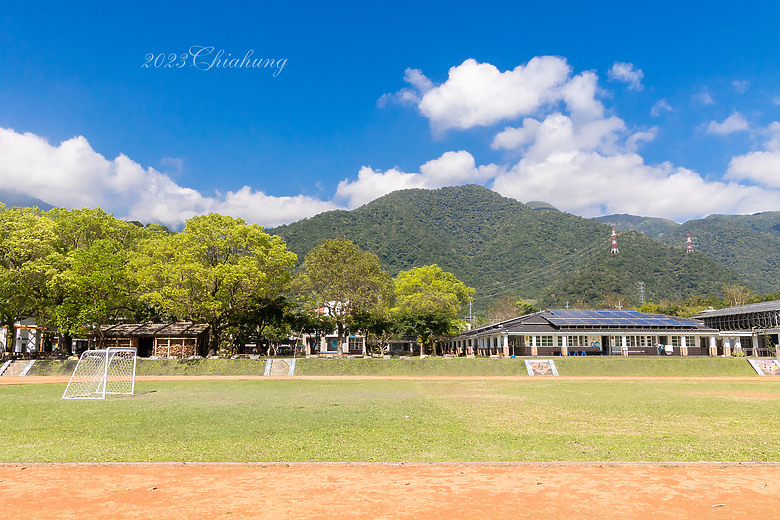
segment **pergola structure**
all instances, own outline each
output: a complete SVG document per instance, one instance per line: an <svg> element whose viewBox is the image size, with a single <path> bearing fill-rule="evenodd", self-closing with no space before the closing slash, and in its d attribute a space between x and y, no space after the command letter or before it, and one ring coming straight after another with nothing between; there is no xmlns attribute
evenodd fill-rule
<svg viewBox="0 0 780 520"><path fill-rule="evenodd" d="M442 350L457 355L506 356L569 356L618 355L627 357L631 355L717 355L717 343L718 331L708 327L698 320L641 312L631 309L549 309L471 330L441 343Z"/></svg>
<svg viewBox="0 0 780 520"><path fill-rule="evenodd" d="M738 306L717 310L709 310L701 312L696 318L703 321L706 326L719 330L719 347L723 350L725 355L730 355L732 350L744 350L755 356L763 355L780 357L780 352L778 348L780 344L780 301L772 301Z"/></svg>

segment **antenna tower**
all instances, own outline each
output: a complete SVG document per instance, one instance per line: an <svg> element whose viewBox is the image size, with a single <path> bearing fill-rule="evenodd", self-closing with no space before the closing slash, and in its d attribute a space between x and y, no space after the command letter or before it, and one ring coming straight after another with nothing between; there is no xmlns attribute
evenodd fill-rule
<svg viewBox="0 0 780 520"><path fill-rule="evenodd" d="M617 244L617 235L616 230L613 226L612 230L611 241L611 255L614 255L619 253L618 247Z"/></svg>
<svg viewBox="0 0 780 520"><path fill-rule="evenodd" d="M645 300L645 283L643 282L639 282L639 287L640 305L644 305L646 303Z"/></svg>
<svg viewBox="0 0 780 520"><path fill-rule="evenodd" d="M686 254L689 254L693 252L693 247L692 238L690 233L687 234L686 249Z"/></svg>

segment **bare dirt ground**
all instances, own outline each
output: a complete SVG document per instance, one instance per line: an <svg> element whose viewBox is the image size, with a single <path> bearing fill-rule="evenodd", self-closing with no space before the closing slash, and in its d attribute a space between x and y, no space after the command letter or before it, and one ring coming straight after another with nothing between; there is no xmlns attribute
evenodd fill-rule
<svg viewBox="0 0 780 520"><path fill-rule="evenodd" d="M780 519L780 465L723 464L686 464L682 465L589 463L585 464L477 464L473 463L357 464L141 464L71 465L0 465L0 491L5 506L0 507L0 518L39 519L105 518L172 519L252 518L283 519L516 519L520 518L569 519Z"/></svg>

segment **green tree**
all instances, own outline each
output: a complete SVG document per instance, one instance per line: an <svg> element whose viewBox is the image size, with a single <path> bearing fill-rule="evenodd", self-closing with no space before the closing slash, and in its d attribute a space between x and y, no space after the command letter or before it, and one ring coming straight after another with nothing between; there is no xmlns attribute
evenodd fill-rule
<svg viewBox="0 0 780 520"><path fill-rule="evenodd" d="M371 311L361 311L354 314L352 324L355 329L360 331L364 334L366 348L373 345L381 355L388 353L389 340L393 337L398 335L400 328L400 322L385 308L379 308Z"/></svg>
<svg viewBox="0 0 780 520"><path fill-rule="evenodd" d="M444 271L436 264L399 272L395 280L396 307L394 311L406 330L416 335L420 344L420 356L424 354L426 347L437 337L457 332L461 324L459 317L463 307L472 297L475 290L465 285L452 274Z"/></svg>
<svg viewBox="0 0 780 520"><path fill-rule="evenodd" d="M142 299L154 307L172 315L207 323L210 331L209 347L216 352L220 348L223 334L228 328L236 326L236 321L243 311L259 298L274 298L287 293L296 256L287 250L283 241L279 237L267 235L260 226L246 224L243 220L215 214L189 218L183 231L177 234L157 233L143 243L141 255L136 256L133 267Z"/></svg>
<svg viewBox="0 0 780 520"><path fill-rule="evenodd" d="M49 284L51 291L51 311L53 323L67 335L81 334L93 330L100 334L100 325L115 321L120 317L131 317L139 307L134 284L127 267L128 261L137 247L143 231L133 224L119 220L100 209L54 209L47 213L54 223L55 247L63 257L62 269L52 274Z"/></svg>
<svg viewBox="0 0 780 520"><path fill-rule="evenodd" d="M3 207L0 211L0 318L12 333L14 321L33 316L40 323L45 322L49 313L51 293L49 281L63 266L63 257L55 248L55 234L53 221L37 208L21 208L15 207L7 209Z"/></svg>
<svg viewBox="0 0 780 520"><path fill-rule="evenodd" d="M333 239L323 241L306 255L297 283L299 295L307 309L324 309L325 313L333 319L337 328L337 355L341 356L344 352L345 331L355 312L373 308L392 294L390 276L382 269L379 259L376 255L364 251L347 239Z"/></svg>

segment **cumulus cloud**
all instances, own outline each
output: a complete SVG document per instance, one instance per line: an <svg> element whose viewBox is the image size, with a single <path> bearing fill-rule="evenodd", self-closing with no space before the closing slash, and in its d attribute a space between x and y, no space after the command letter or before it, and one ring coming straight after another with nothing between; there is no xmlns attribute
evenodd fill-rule
<svg viewBox="0 0 780 520"><path fill-rule="evenodd" d="M205 196L196 190L178 185L169 176L151 168L144 168L123 154L110 161L94 150L85 137L78 136L54 146L41 137L30 133L21 134L9 129L0 128L0 184L39 198L56 206L75 208L82 207L100 207L122 218L159 223L179 228L186 219L198 214L214 211L242 218L250 222L273 226L297 220L338 206L331 202L318 200L300 195L295 197L272 197L245 187L236 192L229 192L223 196Z"/></svg>
<svg viewBox="0 0 780 520"><path fill-rule="evenodd" d="M493 164L476 166L474 157L467 151L445 152L441 157L427 162L419 168L419 173L405 173L396 168L383 171L364 166L359 172L356 180L345 179L339 183L335 197L336 200L344 200L348 208L355 208L379 197L400 189L419 188L433 189L453 185L484 182L495 177L500 171L499 167Z"/></svg>
<svg viewBox="0 0 780 520"><path fill-rule="evenodd" d="M661 165L646 165L639 154L623 153L607 156L594 152L569 152L552 154L541 160L523 159L505 175L496 179L492 188L506 196L522 200L544 200L562 209L584 216L593 216L612 213L626 213L662 216L682 221L711 213L728 211L749 212L774 208L778 194L755 187L706 180L695 172L666 163Z"/></svg>
<svg viewBox="0 0 780 520"><path fill-rule="evenodd" d="M503 195L521 200L544 200L564 210L585 216L593 216L609 213L628 213L662 216L682 221L716 212L749 212L774 208L779 192L731 182L709 181L694 171L669 164L648 165L636 151L642 144L655 138L656 129L633 131L617 116L580 123L562 113L554 112L541 121L527 117L521 127L504 129L495 136L492 145L494 149L516 149L523 155L521 160L498 174L492 184L492 188Z"/></svg>
<svg viewBox="0 0 780 520"><path fill-rule="evenodd" d="M546 56L534 58L524 65L502 72L492 64L480 63L473 59L468 59L458 66L450 68L447 80L443 84L436 86L418 70L407 70L405 79L414 89L404 89L389 96L395 100L415 101L421 113L428 118L436 132L451 129L465 129L477 126L488 126L504 120L530 115L545 105L562 99L563 95L560 89L569 80L570 68L564 58Z"/></svg>
<svg viewBox="0 0 780 520"><path fill-rule="evenodd" d="M767 138L764 144L764 150L752 152L731 158L725 178L739 181L746 181L771 188L780 189L780 122L774 122L761 131Z"/></svg>
<svg viewBox="0 0 780 520"><path fill-rule="evenodd" d="M635 69L633 63L615 62L608 72L608 78L613 81L619 81L627 84L629 89L638 91L643 89L641 82L644 76L644 75L641 69Z"/></svg>
<svg viewBox="0 0 780 520"><path fill-rule="evenodd" d="M659 117L665 112L670 112L674 110L665 99L661 99L655 103L651 109L651 117Z"/></svg>
<svg viewBox="0 0 780 520"><path fill-rule="evenodd" d="M683 220L717 212L749 212L775 208L779 193L772 182L766 179L776 149L780 154L780 123L773 133L768 130L767 152L733 160L732 178L722 181L708 179L692 170L669 163L647 164L638 152L642 145L656 138L657 128L632 128L617 116L607 114L601 100L597 74L587 71L575 75L563 58L544 57L531 60L527 65L503 72L489 64L469 60L451 69L447 81L439 85L432 85L420 70L405 79L413 88L414 102L422 114L428 118L434 131L446 129L465 129L521 119L521 123L496 130L491 143L492 149L510 152L506 156L520 158L501 166L492 165L481 173L495 175L485 183L502 194L521 200L545 200L564 210L587 216L616 212L647 214ZM406 173L393 169L385 172L364 168L356 181L343 180L338 192L352 207L400 187L429 187L441 185L448 177L434 183L423 173ZM609 79L624 82L634 89L641 90L643 74L631 64L618 62L608 71ZM710 133L722 135L751 129L743 116L736 112L722 122L712 122L705 129ZM673 109L663 98L652 107L651 114L654 118ZM700 103L713 104L712 98L705 89L694 98ZM475 172L473 157L468 153L468 167L460 170ZM462 178L477 178L472 172ZM755 172L752 177L743 171Z"/></svg>
<svg viewBox="0 0 780 520"><path fill-rule="evenodd" d="M706 128L706 133L713 135L727 135L739 132L750 130L750 126L746 119L739 112L735 111L722 122L711 121Z"/></svg>

